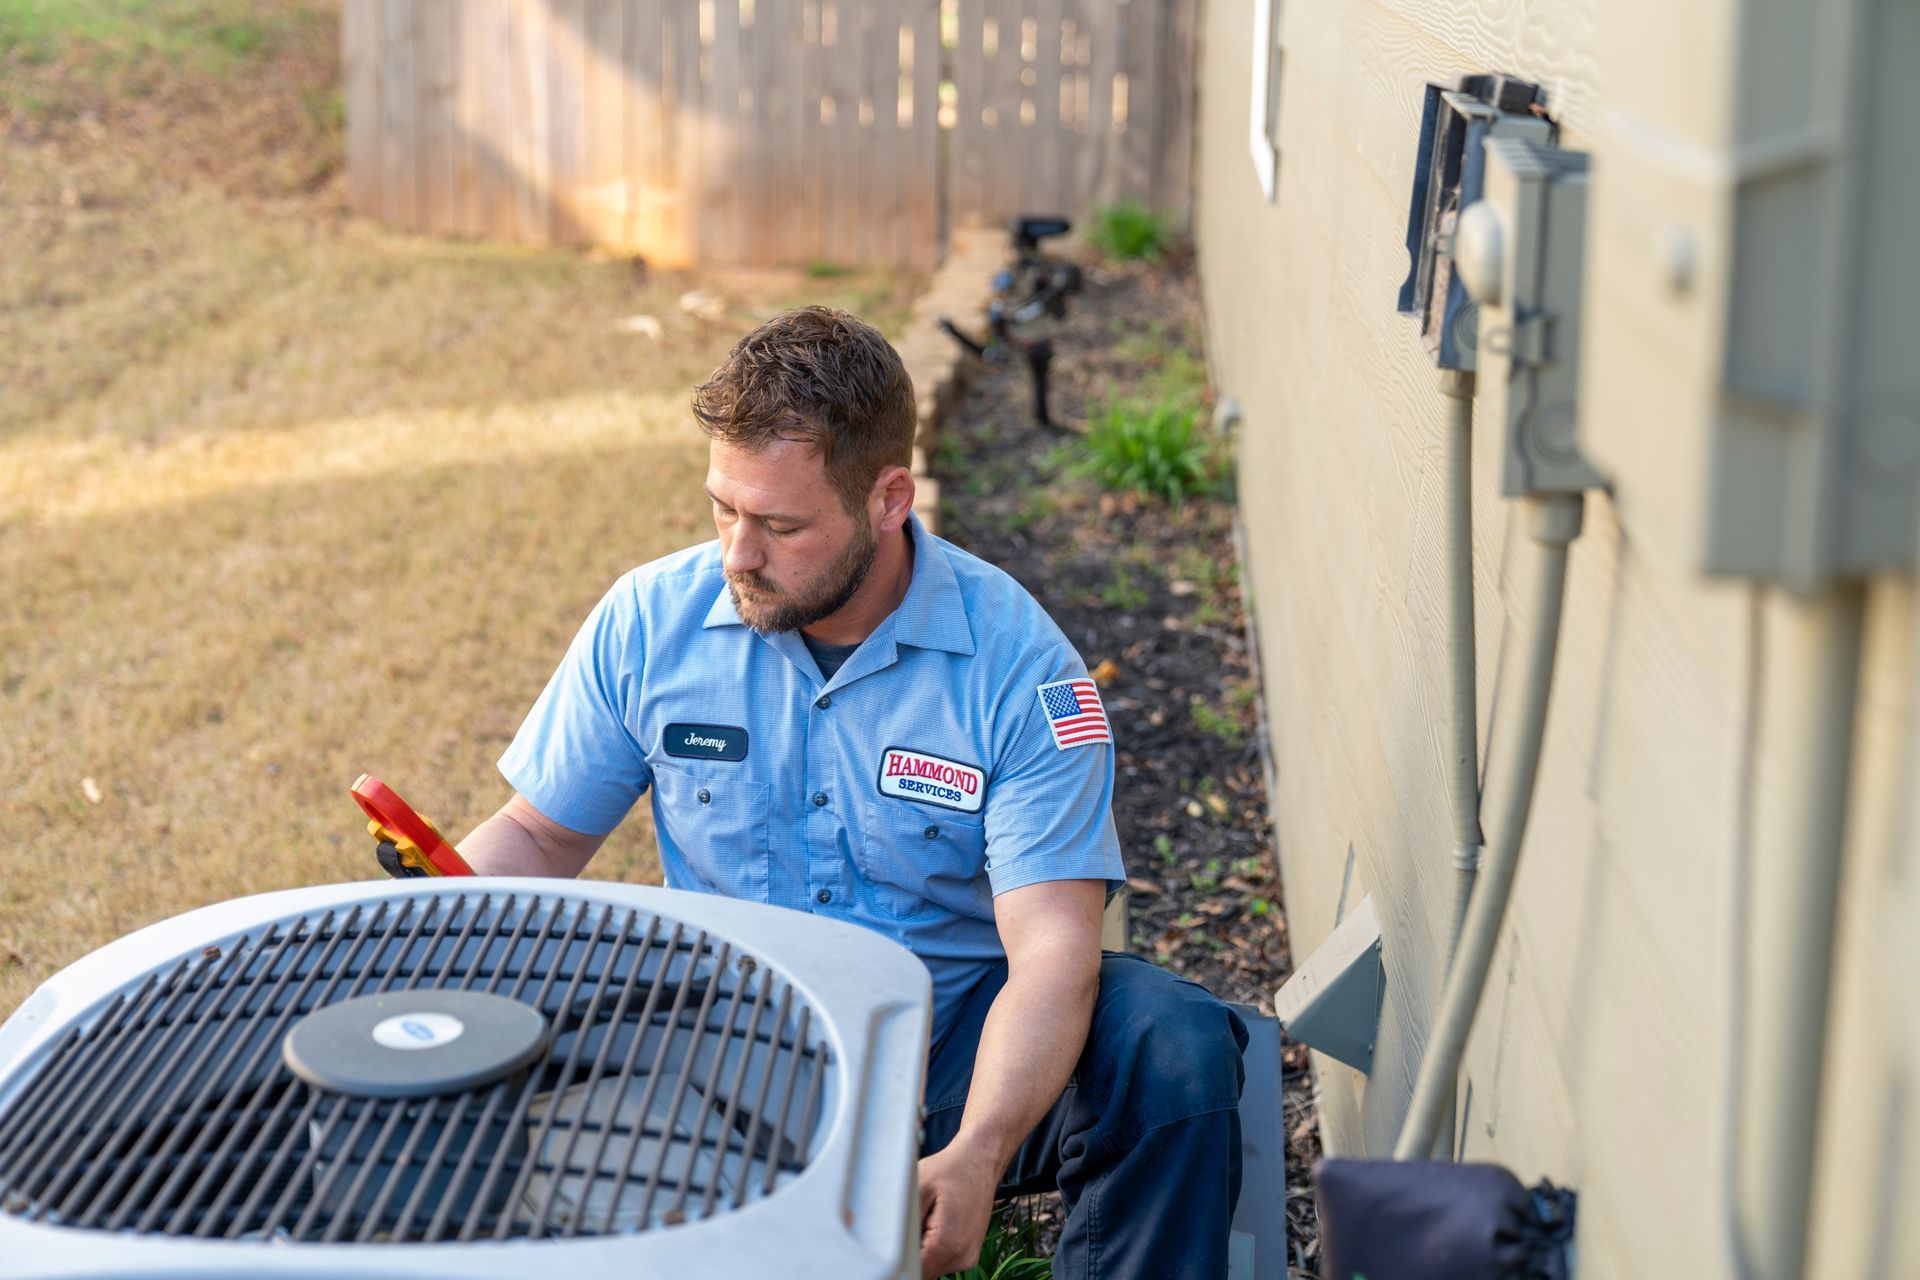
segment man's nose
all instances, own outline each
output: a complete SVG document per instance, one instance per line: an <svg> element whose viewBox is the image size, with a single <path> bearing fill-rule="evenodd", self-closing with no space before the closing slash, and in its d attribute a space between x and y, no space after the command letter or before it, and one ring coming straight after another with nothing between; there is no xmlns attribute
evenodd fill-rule
<svg viewBox="0 0 1920 1280"><path fill-rule="evenodd" d="M739 574L757 571L765 564L764 552L759 540L746 525L737 525L723 547L723 567L730 574Z"/></svg>

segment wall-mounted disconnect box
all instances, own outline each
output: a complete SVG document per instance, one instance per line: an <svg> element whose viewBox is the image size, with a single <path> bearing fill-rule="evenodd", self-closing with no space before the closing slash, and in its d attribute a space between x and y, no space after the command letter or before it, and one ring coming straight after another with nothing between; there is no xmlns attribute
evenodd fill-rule
<svg viewBox="0 0 1920 1280"><path fill-rule="evenodd" d="M1441 369L1474 371L1478 309L1457 278L1453 264L1454 237L1460 212L1482 197L1485 143L1495 137L1550 142L1554 127L1541 111L1539 87L1501 74L1464 76L1453 90L1432 83L1427 86L1406 237L1410 270L1398 293L1398 310L1417 319L1426 349Z"/></svg>
<svg viewBox="0 0 1920 1280"><path fill-rule="evenodd" d="M1457 278L1480 307L1477 384L1480 421L1499 431L1504 442L1501 488L1505 496L1576 492L1605 484L1577 447L1576 414L1580 384L1580 324L1589 164L1584 153L1519 138L1489 138L1484 145L1483 197L1463 210L1455 233L1454 254Z"/></svg>
<svg viewBox="0 0 1920 1280"><path fill-rule="evenodd" d="M1912 567L1920 538L1920 170L1919 9L1909 0L1784 5L1742 0L1700 9L1692 40L1650 52L1647 33L1672 23L1673 7L1651 0L1618 0L1599 11L1593 53L1610 108L1595 120L1581 436L1584 450L1610 475L1620 513L1640 544L1707 573L1751 576L1811 591L1834 579Z"/></svg>

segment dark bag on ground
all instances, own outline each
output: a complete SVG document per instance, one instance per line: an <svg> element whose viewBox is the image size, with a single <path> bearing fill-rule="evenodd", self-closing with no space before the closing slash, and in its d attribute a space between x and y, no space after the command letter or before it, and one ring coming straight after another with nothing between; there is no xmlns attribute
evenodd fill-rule
<svg viewBox="0 0 1920 1280"><path fill-rule="evenodd" d="M1330 1159L1320 1160L1314 1171L1323 1257L1322 1280L1566 1280L1569 1272L1566 1254L1573 1230L1575 1195L1544 1180L1530 1190L1499 1165Z"/></svg>

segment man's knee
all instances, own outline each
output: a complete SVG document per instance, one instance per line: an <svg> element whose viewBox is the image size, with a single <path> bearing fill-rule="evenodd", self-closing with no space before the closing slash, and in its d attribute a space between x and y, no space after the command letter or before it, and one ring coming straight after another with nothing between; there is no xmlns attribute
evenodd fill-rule
<svg viewBox="0 0 1920 1280"><path fill-rule="evenodd" d="M1248 1037L1243 1021L1225 1004L1199 986L1131 957L1109 957L1103 969L1102 1003L1112 998L1113 1006L1101 1012L1100 1050L1114 1065L1114 1101L1125 1101L1135 1132L1205 1113L1236 1107L1244 1079L1242 1052Z"/></svg>

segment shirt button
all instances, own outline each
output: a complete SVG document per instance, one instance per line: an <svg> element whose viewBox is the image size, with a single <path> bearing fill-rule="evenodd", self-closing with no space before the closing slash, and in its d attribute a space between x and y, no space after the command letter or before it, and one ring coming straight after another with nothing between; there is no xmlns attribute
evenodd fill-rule
<svg viewBox="0 0 1920 1280"><path fill-rule="evenodd" d="M924 837L929 840L936 839L940 833L940 828L936 825L930 825L924 829Z"/></svg>
<svg viewBox="0 0 1920 1280"><path fill-rule="evenodd" d="M823 710L828 709L831 704L831 699L830 695L823 694L816 700L815 704L816 708Z"/></svg>
<svg viewBox="0 0 1920 1280"><path fill-rule="evenodd" d="M812 799L813 804L818 807L824 807L828 802L828 796L824 791L820 791L813 794Z"/></svg>
<svg viewBox="0 0 1920 1280"><path fill-rule="evenodd" d="M823 905L831 902L832 894L829 889L821 888L816 895L816 900Z"/></svg>
<svg viewBox="0 0 1920 1280"><path fill-rule="evenodd" d="M705 788L701 788L697 793L697 799L702 804L706 804L710 803L712 798L709 790Z"/></svg>

